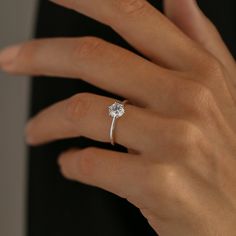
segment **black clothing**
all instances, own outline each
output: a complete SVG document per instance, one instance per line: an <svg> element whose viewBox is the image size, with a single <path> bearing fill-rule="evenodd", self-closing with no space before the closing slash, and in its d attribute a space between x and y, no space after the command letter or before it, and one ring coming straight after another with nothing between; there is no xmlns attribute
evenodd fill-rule
<svg viewBox="0 0 236 236"><path fill-rule="evenodd" d="M83 138L79 138L60 141L34 148L29 148L29 168L27 234L29 236L73 236L77 235L84 236L152 236L157 235L152 229L136 207L134 207L125 200L103 190L78 183L68 181L61 176L56 161L59 154L62 151L71 147L77 147L96 146L106 148L111 148L111 145L100 143ZM39 4L39 11L37 23L36 37L78 36L93 35L134 51L123 39L110 28L91 19L85 16L55 5L46 0L41 0ZM35 114L40 110L53 103L71 96L77 93L86 91L108 96L118 97L101 90L80 80L73 80L54 78L43 78L37 77L32 80L31 116ZM216 24L222 33L226 42L234 54L236 53L235 10L236 3L235 0L227 0L223 1L217 0L199 1L200 5L206 13ZM156 0L152 0L151 3L160 10L162 7L161 1ZM116 145L115 150L126 151L121 147Z"/></svg>

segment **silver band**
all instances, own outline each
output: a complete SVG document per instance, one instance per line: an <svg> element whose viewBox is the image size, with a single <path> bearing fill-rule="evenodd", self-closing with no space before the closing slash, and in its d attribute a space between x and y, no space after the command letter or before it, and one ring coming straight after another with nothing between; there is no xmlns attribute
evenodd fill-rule
<svg viewBox="0 0 236 236"><path fill-rule="evenodd" d="M109 134L111 144L114 145L115 143L114 133L116 122L116 120L120 117L124 115L125 111L124 105L129 101L125 100L122 103L118 102L113 103L112 105L108 107L109 109L109 114L112 118L112 121L110 129L110 136Z"/></svg>

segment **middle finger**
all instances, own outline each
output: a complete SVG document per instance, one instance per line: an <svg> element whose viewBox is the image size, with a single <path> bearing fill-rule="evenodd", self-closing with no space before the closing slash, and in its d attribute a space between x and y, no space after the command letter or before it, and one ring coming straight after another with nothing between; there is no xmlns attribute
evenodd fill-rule
<svg viewBox="0 0 236 236"><path fill-rule="evenodd" d="M170 87L170 83L176 75L171 71L158 66L135 54L127 50L107 42L101 39L93 37L83 37L78 39L70 38L44 39L31 41L23 44L12 63L3 68L9 72L18 74L45 75L49 75L74 78L80 78L89 83L113 93L117 94L128 99L133 103L143 107L150 105L153 101L163 101ZM160 108L161 104L157 104Z"/></svg>

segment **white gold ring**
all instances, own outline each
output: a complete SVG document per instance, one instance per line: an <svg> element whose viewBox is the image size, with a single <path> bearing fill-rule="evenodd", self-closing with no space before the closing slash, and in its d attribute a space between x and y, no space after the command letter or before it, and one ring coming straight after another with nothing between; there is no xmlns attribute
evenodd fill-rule
<svg viewBox="0 0 236 236"><path fill-rule="evenodd" d="M118 102L113 103L112 105L108 107L109 111L109 116L113 117L112 118L112 121L110 129L110 141L113 146L115 143L114 133L116 121L118 118L124 115L125 111L124 105L129 101L125 100L122 103Z"/></svg>

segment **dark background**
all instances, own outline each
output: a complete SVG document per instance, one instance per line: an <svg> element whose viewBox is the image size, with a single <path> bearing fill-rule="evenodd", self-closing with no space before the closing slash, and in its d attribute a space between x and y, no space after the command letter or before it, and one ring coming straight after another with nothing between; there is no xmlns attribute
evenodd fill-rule
<svg viewBox="0 0 236 236"><path fill-rule="evenodd" d="M60 152L70 147L78 146L76 147L97 146L111 149L110 145L103 144L83 138L69 140L56 142L40 147L29 149L28 216L28 236L72 236L76 235L85 236L149 236L156 235L147 222L137 209L126 201L105 191L78 183L70 182L60 176L56 160ZM35 37L80 36L93 35L134 51L125 41L110 28L89 18L74 12L55 5L45 0L41 0L39 6ZM45 107L57 101L71 96L76 93L87 91L109 96L116 97L79 80L69 80L54 78L49 79L45 78L35 77L32 82L30 115L33 115ZM203 0L198 2L201 7L208 16L216 25L222 34L225 41L235 56L236 54L235 8L236 4L234 0L217 1L215 0ZM156 8L162 9L161 1L155 0L150 1ZM117 146L115 149L125 151L122 147Z"/></svg>

